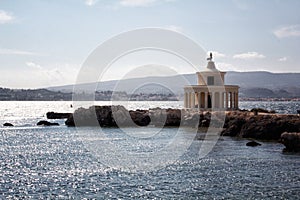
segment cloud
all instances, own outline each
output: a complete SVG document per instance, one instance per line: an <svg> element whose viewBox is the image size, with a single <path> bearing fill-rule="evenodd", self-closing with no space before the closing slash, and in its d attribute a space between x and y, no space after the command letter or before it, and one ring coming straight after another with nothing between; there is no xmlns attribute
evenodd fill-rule
<svg viewBox="0 0 300 200"><path fill-rule="evenodd" d="M42 54L34 52L20 50L12 49L1 49L0 47L0 55L16 55L31 56L41 56Z"/></svg>
<svg viewBox="0 0 300 200"><path fill-rule="evenodd" d="M3 24L12 22L14 20L14 16L12 14L7 12L3 10L0 10L0 24Z"/></svg>
<svg viewBox="0 0 300 200"><path fill-rule="evenodd" d="M29 68L30 67L34 69L37 69L42 70L42 67L39 65L35 63L31 62L26 62L26 64Z"/></svg>
<svg viewBox="0 0 300 200"><path fill-rule="evenodd" d="M39 64L31 61L25 63L28 68L24 70L23 75L23 76L30 77L30 79L23 83L24 87L45 87L57 85L71 84L75 82L77 76L78 70L81 66L67 63L55 63L44 65ZM24 79L19 79L22 80Z"/></svg>
<svg viewBox="0 0 300 200"><path fill-rule="evenodd" d="M209 56L211 52L213 56L213 58L222 58L226 57L226 55L222 53L215 51L208 51L207 54Z"/></svg>
<svg viewBox="0 0 300 200"><path fill-rule="evenodd" d="M300 25L292 25L288 26L282 27L274 31L273 30L273 34L278 38L293 37L299 37L300 35Z"/></svg>
<svg viewBox="0 0 300 200"><path fill-rule="evenodd" d="M237 71L241 70L239 68L232 65L232 64L220 62L217 62L216 64L216 68L217 68L222 71Z"/></svg>
<svg viewBox="0 0 300 200"><path fill-rule="evenodd" d="M283 58L279 58L278 61L283 62L287 61L287 57L281 57Z"/></svg>
<svg viewBox="0 0 300 200"><path fill-rule="evenodd" d="M246 52L248 53L237 54L232 57L235 59L246 59L244 60L251 59L262 59L266 57L262 54L260 54L256 52Z"/></svg>

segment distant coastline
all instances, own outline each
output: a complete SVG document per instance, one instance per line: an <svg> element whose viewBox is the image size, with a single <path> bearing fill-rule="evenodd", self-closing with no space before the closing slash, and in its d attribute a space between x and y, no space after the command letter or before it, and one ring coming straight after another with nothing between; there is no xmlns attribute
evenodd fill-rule
<svg viewBox="0 0 300 200"><path fill-rule="evenodd" d="M0 88L0 101L72 101L72 92L68 92L54 91L46 89L18 89ZM128 94L125 92L115 92L121 97L126 98L130 98L130 101L178 101L182 98L182 94L176 95L169 93L148 93ZM300 97L261 97L240 97L240 101L296 101L300 101ZM113 92L109 90L107 91L97 91L95 94L95 101L111 101Z"/></svg>
<svg viewBox="0 0 300 200"><path fill-rule="evenodd" d="M0 88L0 101L72 101L72 93L70 92L53 91L46 89L18 89ZM126 98L130 98L130 101L178 101L181 99L181 95L175 96L174 94L166 93L148 93L128 94L125 92L117 92L120 97ZM300 97L292 97L284 98L286 97L277 98L255 97L240 97L240 101L296 101L300 101ZM97 91L95 94L95 101L110 101L113 93L112 91Z"/></svg>
<svg viewBox="0 0 300 200"><path fill-rule="evenodd" d="M18 89L0 88L0 101L72 101L72 92L51 91L47 89ZM95 91L95 101L111 101L113 92L121 99L114 99L119 100L130 98L131 101L178 101L178 99L175 95L168 93L148 93L128 94L125 92L101 91ZM83 92L82 95L90 95Z"/></svg>

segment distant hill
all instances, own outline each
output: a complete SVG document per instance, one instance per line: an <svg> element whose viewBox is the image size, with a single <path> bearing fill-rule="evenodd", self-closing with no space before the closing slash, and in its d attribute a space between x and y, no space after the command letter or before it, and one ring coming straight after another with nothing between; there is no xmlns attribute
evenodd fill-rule
<svg viewBox="0 0 300 200"><path fill-rule="evenodd" d="M273 90L277 90L282 88L299 87L300 87L300 82L299 84L300 77L300 73L280 73L260 72L228 72L226 75L226 84L237 84L242 88L257 88L261 87L266 88Z"/></svg>
<svg viewBox="0 0 300 200"><path fill-rule="evenodd" d="M267 98L278 98L285 97L289 98L294 97L300 97L300 73L273 73L256 71L258 72L238 72L230 71L226 73L225 84L240 85L240 97ZM97 91L115 90L115 86L118 85L117 91L124 91L129 94L137 90L140 92L151 93L159 92L157 86L159 85L163 87L168 88L177 95L181 95L183 92L183 86L187 84L197 84L197 78L195 74L183 74L185 75L180 75L164 77L157 77L135 78L118 81L118 80L107 81L99 83L97 87ZM67 86L50 87L49 90L65 92L71 92L73 89L73 85L65 85ZM87 91L95 91L94 83L88 83L86 84L80 84L79 89ZM136 87L143 85L147 86L138 88Z"/></svg>

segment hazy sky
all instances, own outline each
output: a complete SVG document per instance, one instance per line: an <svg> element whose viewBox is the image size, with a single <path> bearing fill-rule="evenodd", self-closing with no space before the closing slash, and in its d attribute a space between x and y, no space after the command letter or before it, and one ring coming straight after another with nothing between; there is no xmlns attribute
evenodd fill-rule
<svg viewBox="0 0 300 200"><path fill-rule="evenodd" d="M252 71L261 70L275 72L300 72L300 0L212 0L208 1L192 0L63 0L56 1L50 0L0 0L0 87L27 88L34 88L75 83L74 82L81 65L87 57L98 45L115 35L128 30L145 27L160 27L175 30L188 36L204 47L208 51L214 51L215 62L220 70ZM119 79L117 71L112 70L111 74L106 77L109 79ZM124 68L128 67L124 62Z"/></svg>

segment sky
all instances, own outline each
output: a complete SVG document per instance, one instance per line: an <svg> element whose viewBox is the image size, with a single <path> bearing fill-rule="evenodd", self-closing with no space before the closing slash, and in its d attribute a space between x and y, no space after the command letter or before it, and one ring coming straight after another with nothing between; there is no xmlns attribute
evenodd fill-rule
<svg viewBox="0 0 300 200"><path fill-rule="evenodd" d="M300 0L294 0L213 0L209 1L193 0L62 0L58 1L48 0L0 0L0 87L19 88L38 88L75 83L80 68L91 52L99 45L117 34L135 29L147 27L159 27L176 31L188 36L200 45L208 52L213 52L215 62L218 69L226 71L260 71L300 73ZM122 67L110 70L102 80L119 79L131 67L140 63L129 62L125 60L116 62ZM190 73L190 71L180 70L179 73ZM142 57L140 54L134 57ZM154 68L159 73L158 68Z"/></svg>

